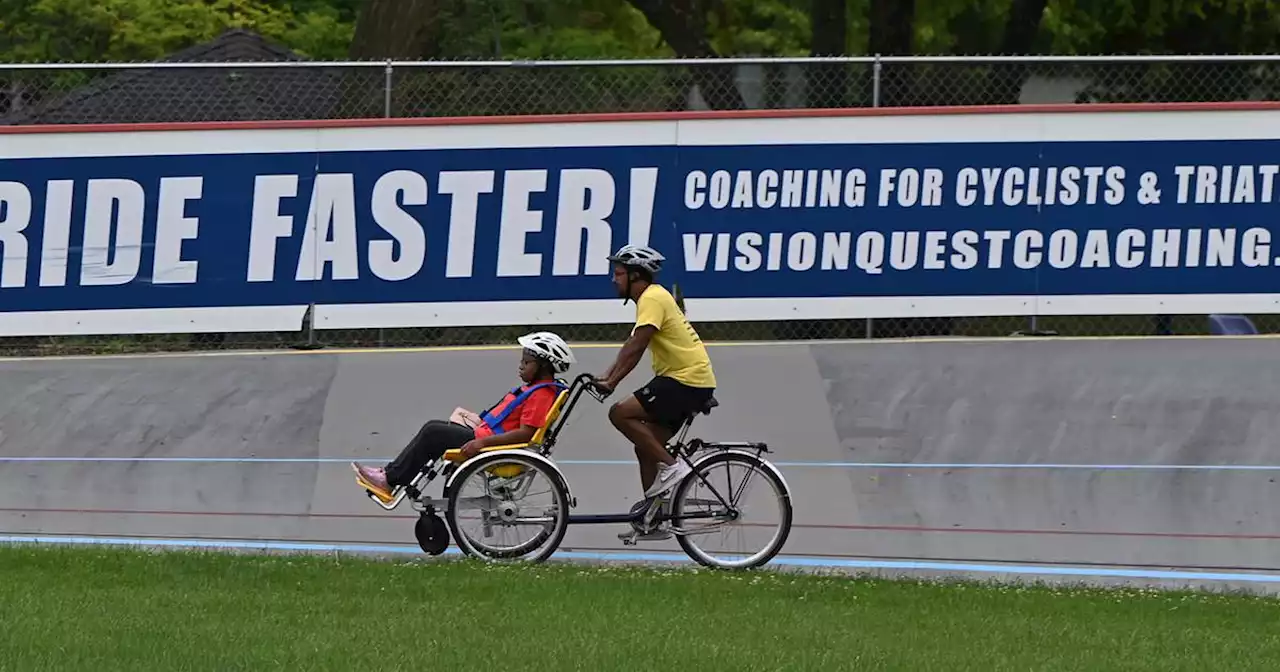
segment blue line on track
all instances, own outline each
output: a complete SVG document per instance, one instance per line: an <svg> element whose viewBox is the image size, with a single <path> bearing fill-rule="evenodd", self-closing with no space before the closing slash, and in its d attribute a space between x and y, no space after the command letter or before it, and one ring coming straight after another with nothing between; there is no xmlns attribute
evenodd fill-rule
<svg viewBox="0 0 1280 672"><path fill-rule="evenodd" d="M1112 577L1206 581L1233 581L1259 583L1280 583L1280 574L1209 572L1112 568L985 564L980 563L866 560L796 556L779 556L770 562L770 566L814 567L829 568L930 570L1029 575L1057 575L1088 577ZM121 537L73 537L6 535L0 537L0 543L37 544L150 546L222 549L366 553L425 555L414 545L329 544L278 541L239 541L163 538L156 539ZM553 558L606 561L638 561L692 563L685 555L669 553L557 551ZM447 556L461 553L455 548L446 549Z"/></svg>
<svg viewBox="0 0 1280 672"><path fill-rule="evenodd" d="M837 461L780 461L772 461L776 466L794 468L920 469L1063 470L1141 471L1154 470L1228 471L1280 471L1280 465L1218 464L1081 464L1059 463L896 463ZM124 457L32 456L0 456L0 462L23 463L130 463L255 464L289 463L304 464L344 464L354 461L376 464L387 462L393 458L375 457L330 458L310 457ZM562 465L618 466L635 467L634 460L587 459L556 459L556 463Z"/></svg>

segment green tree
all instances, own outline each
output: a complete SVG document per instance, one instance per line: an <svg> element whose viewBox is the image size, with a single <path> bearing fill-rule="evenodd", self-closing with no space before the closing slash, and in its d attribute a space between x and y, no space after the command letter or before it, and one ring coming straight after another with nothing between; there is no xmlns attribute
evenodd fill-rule
<svg viewBox="0 0 1280 672"><path fill-rule="evenodd" d="M231 28L248 28L286 45L306 57L322 59L343 58L354 26L341 7L314 0L299 13L290 3L277 0L0 0L0 62L143 62L159 60L185 48L204 42ZM53 71L0 71L0 116L36 104L51 95L78 87L97 77L112 74L106 71L65 70Z"/></svg>
<svg viewBox="0 0 1280 672"><path fill-rule="evenodd" d="M1046 14L1044 47L1056 53L1075 54L1244 54L1275 53L1280 46L1280 4L1265 0L1054 0ZM1191 64L1178 63L1107 65L1105 70L1087 70L1079 73L1093 81L1079 97L1083 101L1226 101L1265 97L1273 99L1280 91L1273 68L1259 68L1257 64L1216 62Z"/></svg>
<svg viewBox="0 0 1280 672"><path fill-rule="evenodd" d="M448 60L671 57L673 52L639 12L626 3L615 0L366 0L359 15L349 57L357 59ZM617 68L608 71L568 67L529 69L520 68L404 67L394 72L395 90L391 104L394 115L516 114L665 108L679 104L678 87L662 79L669 69ZM361 101L361 109L382 108L377 82L352 83L348 95Z"/></svg>
<svg viewBox="0 0 1280 672"><path fill-rule="evenodd" d="M213 38L228 28L248 28L278 41L311 58L341 58L351 37L352 26L336 5L315 1L302 13L295 12L291 3L249 0L0 0L0 59L13 62L68 61L93 62L158 60L173 52Z"/></svg>
<svg viewBox="0 0 1280 672"><path fill-rule="evenodd" d="M400 59L555 59L665 57L673 55L639 12L620 0L365 0L360 4L355 35L348 54L355 59L395 58Z"/></svg>

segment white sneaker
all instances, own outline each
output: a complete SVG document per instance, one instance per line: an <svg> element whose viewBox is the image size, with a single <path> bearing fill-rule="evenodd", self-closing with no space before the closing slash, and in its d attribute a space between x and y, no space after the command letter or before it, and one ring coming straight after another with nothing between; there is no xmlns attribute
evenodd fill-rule
<svg viewBox="0 0 1280 672"><path fill-rule="evenodd" d="M686 462L679 460L674 465L660 465L659 470L653 483L645 493L645 498L650 498L666 492L676 485L687 475L691 473L691 469Z"/></svg>

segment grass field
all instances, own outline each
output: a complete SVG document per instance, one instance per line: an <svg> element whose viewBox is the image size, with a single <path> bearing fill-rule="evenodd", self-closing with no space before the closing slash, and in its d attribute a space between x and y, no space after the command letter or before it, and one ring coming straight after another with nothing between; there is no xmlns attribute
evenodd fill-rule
<svg viewBox="0 0 1280 672"><path fill-rule="evenodd" d="M237 555L189 552L148 552L100 547L0 547L0 670L377 670L524 671L693 669L697 671L812 670L1276 670L1280 662L1280 600L1250 596L904 582L779 573L730 573L668 569L611 568L553 563L536 567L495 567L460 561L384 561L332 556Z"/></svg>

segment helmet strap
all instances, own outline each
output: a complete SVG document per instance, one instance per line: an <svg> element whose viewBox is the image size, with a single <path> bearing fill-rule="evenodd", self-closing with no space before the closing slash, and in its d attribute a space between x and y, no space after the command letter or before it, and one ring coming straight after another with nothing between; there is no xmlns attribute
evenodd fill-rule
<svg viewBox="0 0 1280 672"><path fill-rule="evenodd" d="M628 267L627 274L627 278L626 295L623 303L624 307L628 302L632 300L632 295L633 275L639 272L635 269Z"/></svg>

